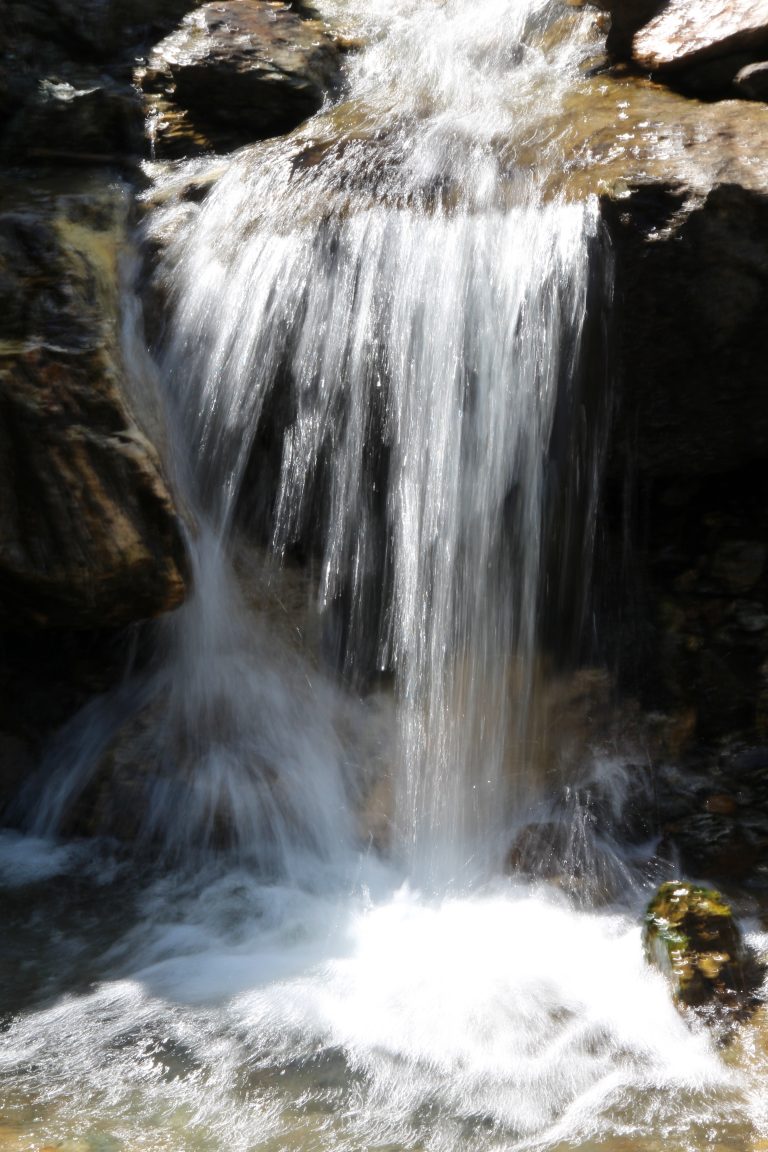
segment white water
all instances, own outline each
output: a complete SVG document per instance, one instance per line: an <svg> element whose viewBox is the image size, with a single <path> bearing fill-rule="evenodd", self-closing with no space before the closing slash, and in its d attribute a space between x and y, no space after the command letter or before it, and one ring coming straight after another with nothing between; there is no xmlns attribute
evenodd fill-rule
<svg viewBox="0 0 768 1152"><path fill-rule="evenodd" d="M103 1149L429 1149L753 1147L765 1128L760 1059L728 1068L705 1033L691 1031L641 957L632 869L597 839L578 803L566 809L570 845L558 880L604 898L624 881L626 907L579 912L559 889L500 875L515 827L550 813L561 786L587 770L577 755L544 772L534 707L544 668L540 626L546 604L567 598L582 605L588 575L599 442L573 460L563 420L589 416L577 371L597 223L595 209L543 196L560 156L544 125L578 70L588 18L568 17L569 36L551 29L562 10L543 0L371 0L334 9L372 44L350 67L348 99L287 139L266 143L225 160L158 172L149 229L165 246L161 270L174 310L160 371L169 388L178 476L198 514L194 597L163 631L157 664L87 710L53 748L32 824L40 835L56 832L106 769L133 782L116 803L139 810L139 845L164 854L162 872L33 840L0 844L4 899L31 977L10 973L11 1010L0 1046L6 1117L0 1147ZM314 570L286 606L291 581L270 562L252 589L253 550L240 554L243 534L263 531L277 560L299 549ZM360 816L381 784L389 861L367 848ZM563 509L577 509L578 581L552 526ZM394 672L395 694L359 699L356 690L385 668ZM352 689L340 685L311 636L321 628ZM188 179L216 180L202 204L182 194ZM568 875L576 856L592 877Z"/></svg>
<svg viewBox="0 0 768 1152"><path fill-rule="evenodd" d="M748 1148L766 1120L760 1086L765 1069L758 1060L751 1071L724 1065L706 1034L693 1034L673 1008L661 978L643 966L638 927L624 914L577 914L553 891L499 882L468 897L426 899L371 861L361 863L354 891L335 872L317 868L298 885L261 884L250 869L162 877L138 891L118 886L122 908L109 910L115 883L101 892L96 879L67 910L68 931L49 944L47 993L8 1024L0 1046L8 1146L27 1150L69 1139L88 1149L357 1149L365 1147L464 1149L606 1146L610 1148ZM87 946L82 921L97 915L102 936ZM72 985L73 973L84 972L93 984ZM37 891L38 909L45 910L45 892ZM32 917L22 929L36 938Z"/></svg>

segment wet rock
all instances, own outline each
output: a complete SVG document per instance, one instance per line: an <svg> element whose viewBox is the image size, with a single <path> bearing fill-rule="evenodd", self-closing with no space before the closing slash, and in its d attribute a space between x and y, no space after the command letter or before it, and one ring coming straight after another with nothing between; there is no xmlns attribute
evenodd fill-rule
<svg viewBox="0 0 768 1152"><path fill-rule="evenodd" d="M7 124L1 153L9 161L66 159L70 157L91 162L120 162L143 151L143 104L132 86L119 84L94 70L68 68L61 73L66 79L40 81Z"/></svg>
<svg viewBox="0 0 768 1152"><path fill-rule="evenodd" d="M613 254L612 364L616 405L611 444L611 466L618 471L682 481L739 471L764 462L768 453L768 391L764 386L763 366L768 360L768 193L768 107L733 99L705 105L639 78L600 75L566 97L563 114L550 129L561 136L568 155L564 184L575 195L598 193Z"/></svg>
<svg viewBox="0 0 768 1152"><path fill-rule="evenodd" d="M761 975L759 967L746 949L731 909L718 892L683 881L672 881L662 885L650 902L644 918L643 940L647 961L662 971L670 983L676 1004L681 1007L698 1009L713 1006L738 1009L756 991Z"/></svg>
<svg viewBox="0 0 768 1152"><path fill-rule="evenodd" d="M505 871L513 875L520 874L555 879L567 871L572 848L569 842L569 829L554 821L526 824L517 834L507 854L505 862Z"/></svg>
<svg viewBox="0 0 768 1152"><path fill-rule="evenodd" d="M757 799L754 811L740 805L731 815L708 811L692 814L666 825L664 832L664 855L676 855L685 867L696 873L716 877L720 882L744 884L749 887L754 869L765 857L768 846L768 820L764 803Z"/></svg>
<svg viewBox="0 0 768 1152"><path fill-rule="evenodd" d="M768 746L743 749L726 758L724 769L728 774L736 779L751 779L758 775L764 776L768 785Z"/></svg>
<svg viewBox="0 0 768 1152"><path fill-rule="evenodd" d="M760 61L745 66L740 69L734 79L734 84L739 93L750 99L763 101L768 100L768 61Z"/></svg>
<svg viewBox="0 0 768 1152"><path fill-rule="evenodd" d="M711 58L727 56L746 50L758 50L768 43L768 3L764 0L669 0L665 7L636 32L633 39L633 59L641 67L650 71L679 70Z"/></svg>
<svg viewBox="0 0 768 1152"><path fill-rule="evenodd" d="M119 253L125 242L125 200L119 190L103 188L87 193L40 195L25 207L14 206L0 216L0 626L18 628L31 624L83 628L111 628L171 610L185 598L186 562L179 517L164 478L158 453L132 412L140 393L132 388L120 344ZM155 415L147 413L147 429Z"/></svg>
<svg viewBox="0 0 768 1152"><path fill-rule="evenodd" d="M28 778L34 767L34 759L28 742L18 735L0 730L0 815L7 799L17 794L24 780Z"/></svg>
<svg viewBox="0 0 768 1152"><path fill-rule="evenodd" d="M731 816L737 811L737 803L733 796L721 793L709 796L705 802L705 808L708 813L719 815Z"/></svg>
<svg viewBox="0 0 768 1152"><path fill-rule="evenodd" d="M288 6L260 0L223 0L205 5L187 16L177 31L157 45L136 78L147 95L153 142L159 155L179 156L208 149L226 151L245 143L290 131L320 108L329 92L337 87L340 77L341 51L319 20L303 19Z"/></svg>

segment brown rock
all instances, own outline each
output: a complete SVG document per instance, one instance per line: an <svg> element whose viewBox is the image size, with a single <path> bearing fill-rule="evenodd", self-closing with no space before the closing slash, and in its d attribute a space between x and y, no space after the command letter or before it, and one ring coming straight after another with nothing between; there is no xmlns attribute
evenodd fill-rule
<svg viewBox="0 0 768 1152"><path fill-rule="evenodd" d="M187 16L178 29L153 49L145 69L138 71L137 79L147 96L155 146L160 155L182 155L207 149L229 150L242 144L289 131L320 108L328 93L338 86L341 50L318 20L303 19L288 6L260 0L222 0L206 5Z"/></svg>
<svg viewBox="0 0 768 1152"><path fill-rule="evenodd" d="M121 355L117 263L125 222L123 196L107 189L99 193L54 196L45 204L0 214L0 626L17 628L30 624L85 628L114 627L177 607L185 595L186 559L179 522L156 451L131 412L127 372Z"/></svg>
<svg viewBox="0 0 768 1152"><path fill-rule="evenodd" d="M650 71L680 69L717 56L727 56L745 50L756 50L768 42L768 0L671 0L668 4L635 34L633 40L633 58L639 66Z"/></svg>
<svg viewBox="0 0 768 1152"><path fill-rule="evenodd" d="M712 814L729 816L734 814L737 808L737 804L733 797L726 794L716 794L707 798L704 806L706 811Z"/></svg>

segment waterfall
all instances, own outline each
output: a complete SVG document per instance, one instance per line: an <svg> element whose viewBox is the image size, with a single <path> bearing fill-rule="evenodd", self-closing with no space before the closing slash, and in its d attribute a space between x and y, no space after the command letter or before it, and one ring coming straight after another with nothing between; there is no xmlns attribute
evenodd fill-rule
<svg viewBox="0 0 768 1152"><path fill-rule="evenodd" d="M178 194L179 177L166 177L150 227L164 254L159 275L172 302L172 319L162 367L171 387L183 453L194 459L193 496L223 549L237 526L267 537L278 557L299 549L316 560L320 602L339 665L356 687L376 673L395 673L399 738L394 772L393 847L412 875L438 882L463 871L485 875L501 865L512 812L531 805L540 790L530 751L529 710L539 634L551 508L553 422L574 392L588 291L590 249L597 231L595 207L543 196L550 167L521 171L509 158L535 131L537 105L555 102L584 50L575 34L547 53L553 17L548 4L490 4L470 16L465 4L396 5L385 32L352 68L348 105L355 122L350 130L335 109L284 141L244 150L233 158L198 208ZM258 458L268 452L278 456L270 471ZM248 520L252 486L262 494ZM216 611L198 595L199 612Z"/></svg>
<svg viewBox="0 0 768 1152"><path fill-rule="evenodd" d="M567 201L558 191L565 156L551 123L589 48L590 17L544 0L329 0L323 10L368 45L349 64L346 92L295 133L220 157L152 169L144 236L155 260L153 298L165 297L167 325L150 357L137 308L127 308L124 345L133 369L166 392L175 485L189 507L194 594L156 633L154 660L131 667L118 689L92 702L56 739L25 803L32 836L0 839L0 892L14 919L21 963L8 969L14 1007L0 1031L5 1123L17 1148L150 1149L441 1152L758 1148L766 1139L765 1059L745 1042L724 1064L705 1030L690 1031L640 952L639 898L617 853L618 885L603 885L598 843L573 783L579 757L546 753L569 711L552 671L584 654L603 417L590 337L601 294L597 206ZM79 832L95 830L130 832L129 853L105 841L49 841L55 833ZM543 847L558 858L560 885L543 883ZM604 756L597 767L605 781L631 776Z"/></svg>

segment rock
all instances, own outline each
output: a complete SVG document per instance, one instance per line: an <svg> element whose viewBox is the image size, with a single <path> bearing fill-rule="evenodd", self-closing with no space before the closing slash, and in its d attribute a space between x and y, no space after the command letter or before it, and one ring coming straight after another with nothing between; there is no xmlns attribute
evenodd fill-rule
<svg viewBox="0 0 768 1152"><path fill-rule="evenodd" d="M746 50L756 51L768 42L768 0L669 0L665 7L635 33L632 45L633 60L641 67L653 72L684 69L692 64Z"/></svg>
<svg viewBox="0 0 768 1152"><path fill-rule="evenodd" d="M655 16L664 6L667 0L595 0L596 6L608 11L610 15L610 28L607 39L607 49L614 59L628 60L631 56L632 40L635 32Z"/></svg>
<svg viewBox="0 0 768 1152"><path fill-rule="evenodd" d="M0 38L0 157L10 164L18 164L21 158L50 161L72 156L79 162L119 162L144 150L144 104L131 82L135 61L172 28L195 4L195 0L5 0Z"/></svg>
<svg viewBox="0 0 768 1152"><path fill-rule="evenodd" d="M750 52L742 52L693 62L679 71L653 74L656 79L662 79L667 83L672 84L684 94L704 100L716 100L732 98L742 94L734 87L737 76L741 70L752 62L754 58Z"/></svg>
<svg viewBox="0 0 768 1152"><path fill-rule="evenodd" d="M672 179L629 187L625 201L606 197L603 211L614 242L616 291L620 302L615 334L621 393L613 448L648 476L705 476L736 471L764 458L768 447L768 392L758 380L768 354L768 330L761 320L768 303L768 197L738 182L728 183L730 139L723 135L719 175L726 183L715 183L700 197L687 182L674 183L673 164L667 167ZM763 147L763 127L757 139L744 140L745 156Z"/></svg>
<svg viewBox="0 0 768 1152"><path fill-rule="evenodd" d="M36 202L0 213L0 628L42 625L82 628L112 628L167 611L179 605L185 596L186 560L179 516L163 476L158 453L132 412L137 400L121 351L118 258L125 241L125 201L121 192L105 187L87 193L36 195ZM148 429L156 414L147 412Z"/></svg>
<svg viewBox="0 0 768 1152"><path fill-rule="evenodd" d="M2 155L16 163L23 159L44 160L74 158L91 162L120 162L142 153L144 145L143 105L132 86L118 84L95 70L67 69L62 80L42 80L9 121L0 146Z"/></svg>
<svg viewBox="0 0 768 1152"><path fill-rule="evenodd" d="M178 29L153 49L145 68L139 70L136 79L146 93L154 143L159 155L177 156L208 149L230 150L242 144L290 131L322 106L327 94L339 86L341 51L319 20L303 19L288 6L264 0L222 0L207 4L186 17Z"/></svg>
<svg viewBox="0 0 768 1152"><path fill-rule="evenodd" d="M58 46L69 56L83 60L110 61L125 54L134 55L136 47L149 38L156 39L175 25L200 0L5 0L4 17L13 35L14 47L26 52L30 40Z"/></svg>
<svg viewBox="0 0 768 1152"><path fill-rule="evenodd" d="M737 804L735 799L728 794L720 793L708 797L704 805L706 812L712 814L730 816L734 815L737 809Z"/></svg>
<svg viewBox="0 0 768 1152"><path fill-rule="evenodd" d="M739 93L750 99L763 101L768 100L768 61L762 61L755 63L749 64L741 68L734 79L734 83Z"/></svg>
<svg viewBox="0 0 768 1152"><path fill-rule="evenodd" d="M722 544L712 559L712 576L730 593L740 594L752 590L764 574L768 552L768 547L759 541L729 541Z"/></svg>
<svg viewBox="0 0 768 1152"><path fill-rule="evenodd" d="M634 35L667 6L668 0L605 0L605 6L610 10L611 24L607 39L607 49L614 59L631 60Z"/></svg>
<svg viewBox="0 0 768 1152"><path fill-rule="evenodd" d="M746 949L731 909L718 892L683 881L671 881L662 885L649 903L644 919L643 940L647 961L662 971L670 983L676 1004L682 1008L739 1007L756 991L761 975L758 965Z"/></svg>

